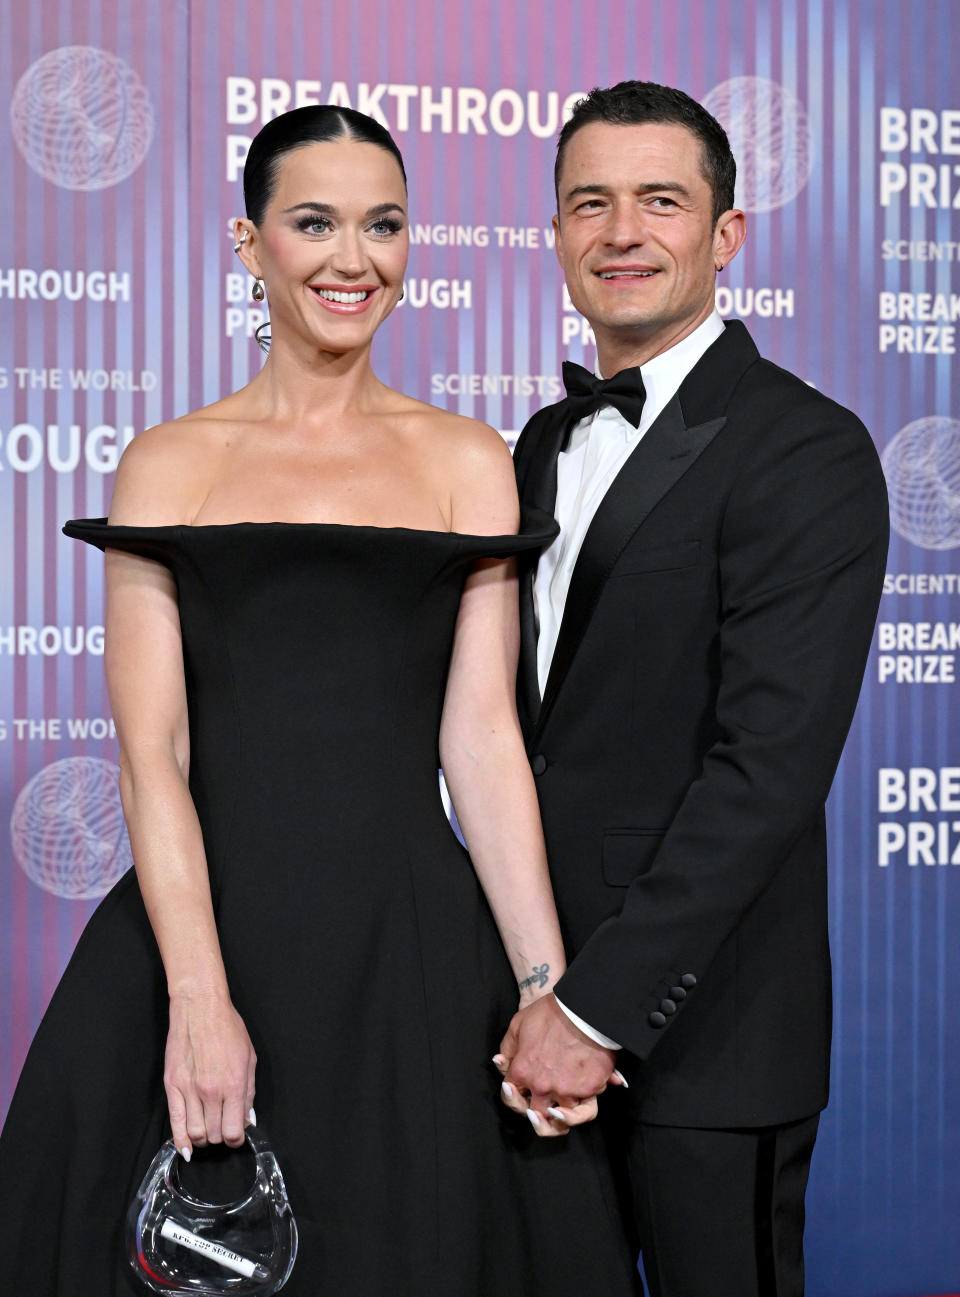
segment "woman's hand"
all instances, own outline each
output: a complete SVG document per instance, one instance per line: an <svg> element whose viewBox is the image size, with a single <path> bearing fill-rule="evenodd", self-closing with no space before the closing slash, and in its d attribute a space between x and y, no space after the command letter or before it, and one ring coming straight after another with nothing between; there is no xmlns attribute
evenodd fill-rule
<svg viewBox="0 0 960 1297"><path fill-rule="evenodd" d="M171 1127L176 1147L188 1161L194 1148L224 1142L233 1148L243 1144L246 1124L256 1124L253 1112L256 1056L242 1019L228 999L221 995L171 996L164 1076Z"/></svg>
<svg viewBox="0 0 960 1297"><path fill-rule="evenodd" d="M596 1095L577 1103L562 1107L556 1103L549 1106L541 1114L532 1107L530 1091L523 1093L505 1079L501 1086L501 1099L505 1106L519 1114L527 1116L538 1136L545 1138L569 1135L573 1127L594 1120L598 1113L598 1101ZM504 1079L508 1070L508 1061L503 1054L496 1054L491 1061Z"/></svg>
<svg viewBox="0 0 960 1297"><path fill-rule="evenodd" d="M570 1128L595 1119L598 1112L597 1098L610 1085L627 1085L616 1066L617 1053L603 1047L580 1031L560 1009L552 992L547 992L532 1004L523 1006L513 1018L493 1062L502 1076L501 1099L506 1106L527 1116L537 1133L542 1137L569 1133Z"/></svg>

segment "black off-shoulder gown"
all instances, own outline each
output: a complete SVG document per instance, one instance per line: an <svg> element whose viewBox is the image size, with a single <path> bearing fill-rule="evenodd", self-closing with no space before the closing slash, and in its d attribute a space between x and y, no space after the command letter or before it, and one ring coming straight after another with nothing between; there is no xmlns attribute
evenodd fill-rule
<svg viewBox="0 0 960 1297"><path fill-rule="evenodd" d="M300 1232L300 1255L285 1292L295 1297L623 1297L638 1291L597 1129L582 1129L563 1140L539 1141L525 1120L503 1109L490 1059L517 1004L515 982L469 859L448 826L438 793L438 726L462 584L473 560L542 546L554 534L552 521L540 516L515 536L487 537L396 528L280 523L130 528L95 520L67 523L69 537L135 552L170 567L178 588L190 719L191 789L202 825L221 946L233 999L258 1053L256 1108L278 1154ZM162 966L132 870L105 898L84 932L30 1050L0 1144L0 1249L3 1291L19 1297L113 1297L141 1292L122 1255L122 1218L146 1166L169 1131L162 1080L167 1008Z"/></svg>

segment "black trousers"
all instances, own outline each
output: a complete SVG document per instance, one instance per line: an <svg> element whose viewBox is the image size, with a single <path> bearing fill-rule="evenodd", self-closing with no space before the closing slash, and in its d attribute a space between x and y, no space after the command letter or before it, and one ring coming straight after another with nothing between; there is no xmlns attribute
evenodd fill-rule
<svg viewBox="0 0 960 1297"><path fill-rule="evenodd" d="M804 1200L819 1116L777 1127L719 1130L658 1126L629 1122L622 1111L605 1124L612 1153L620 1173L622 1194L639 1249L650 1297L804 1297L803 1249Z"/></svg>

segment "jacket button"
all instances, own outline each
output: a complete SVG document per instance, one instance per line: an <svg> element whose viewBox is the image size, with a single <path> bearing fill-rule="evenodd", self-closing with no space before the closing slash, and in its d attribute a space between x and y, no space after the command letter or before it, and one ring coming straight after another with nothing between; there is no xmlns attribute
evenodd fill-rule
<svg viewBox="0 0 960 1297"><path fill-rule="evenodd" d="M680 1003L687 998L687 991L681 986L677 985L670 988L670 996L676 1003Z"/></svg>
<svg viewBox="0 0 960 1297"><path fill-rule="evenodd" d="M667 1020L664 1014L659 1011L654 1011L649 1014L648 1021L651 1026L658 1029L665 1026Z"/></svg>
<svg viewBox="0 0 960 1297"><path fill-rule="evenodd" d="M697 979L695 975L691 973L687 973L681 976L680 983L684 989L689 990L696 986L697 982Z"/></svg>
<svg viewBox="0 0 960 1297"><path fill-rule="evenodd" d="M677 1004L672 998L664 998L660 1004L660 1011L667 1016L671 1016L677 1012Z"/></svg>
<svg viewBox="0 0 960 1297"><path fill-rule="evenodd" d="M542 775L547 768L548 763L546 757L541 753L536 753L531 760L531 768L535 776Z"/></svg>

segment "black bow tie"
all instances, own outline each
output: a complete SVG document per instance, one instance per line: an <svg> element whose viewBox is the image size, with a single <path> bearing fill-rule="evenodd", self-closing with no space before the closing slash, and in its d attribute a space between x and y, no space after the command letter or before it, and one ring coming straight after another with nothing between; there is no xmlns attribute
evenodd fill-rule
<svg viewBox="0 0 960 1297"><path fill-rule="evenodd" d="M601 380L576 363L565 361L562 366L562 375L572 413L576 415L577 420L584 418L604 405L613 406L635 428L639 427L646 394L640 368L634 367L623 370L608 380Z"/></svg>

